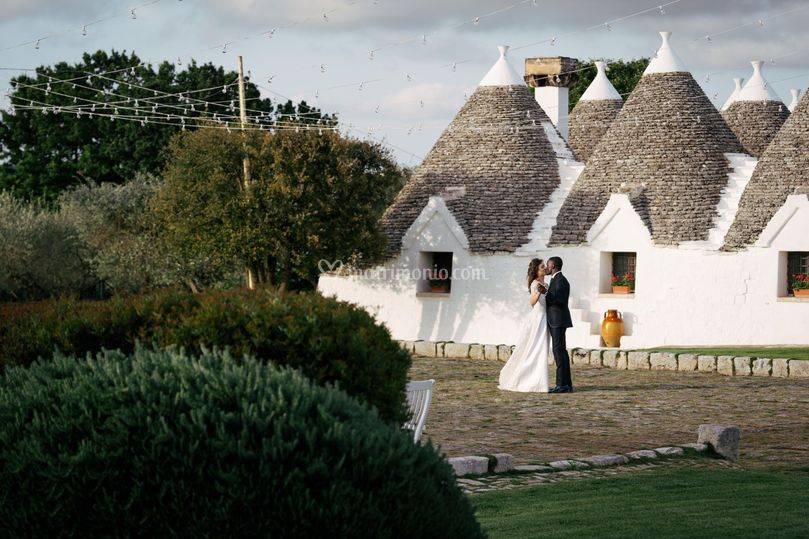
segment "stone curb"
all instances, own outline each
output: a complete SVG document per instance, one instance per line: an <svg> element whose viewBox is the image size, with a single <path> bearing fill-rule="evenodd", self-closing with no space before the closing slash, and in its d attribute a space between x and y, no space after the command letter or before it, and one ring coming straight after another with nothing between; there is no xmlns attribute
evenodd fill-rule
<svg viewBox="0 0 809 539"><path fill-rule="evenodd" d="M572 365L585 365L623 370L661 370L691 372L711 372L727 376L751 376L785 378L809 378L809 360L782 358L771 358L698 355L682 353L608 349L592 349L574 348L568 350ZM424 341L399 341L402 348L418 356L454 359L482 359L507 361L515 346L501 344L495 345Z"/></svg>
<svg viewBox="0 0 809 539"><path fill-rule="evenodd" d="M511 472L524 473L553 473L562 471L581 470L619 466L633 462L653 460L663 457L684 457L686 448L703 454L712 450L720 456L733 460L738 459L738 429L734 427L725 427L713 425L701 425L699 431L700 442L634 451L624 454L614 454L596 455L582 458L553 461L545 464L514 465L514 458L509 454L501 453L493 455L493 457L477 456L453 457L448 459L457 477ZM720 445L729 441L731 445ZM715 446L711 441L720 443Z"/></svg>

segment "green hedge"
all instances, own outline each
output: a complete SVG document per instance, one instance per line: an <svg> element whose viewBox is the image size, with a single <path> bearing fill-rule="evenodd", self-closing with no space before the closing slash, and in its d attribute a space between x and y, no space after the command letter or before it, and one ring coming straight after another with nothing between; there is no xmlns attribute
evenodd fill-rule
<svg viewBox="0 0 809 539"><path fill-rule="evenodd" d="M290 294L264 289L256 291L241 290L201 294L167 291L141 296L100 301L54 300L31 305L6 307L0 325L0 366L29 364L38 358L51 356L54 350L80 356L105 349L117 349L132 353L138 341L163 346L175 345L193 351L229 347L235 356L251 354L264 360L301 369L303 373L320 383L334 382L349 393L377 407L384 419L401 423L406 417L404 394L411 357L391 339L389 332L361 308L313 293Z"/></svg>
<svg viewBox="0 0 809 539"><path fill-rule="evenodd" d="M482 537L469 503L456 484L451 468L432 445L414 445L409 434L380 420L376 413L341 391L316 385L292 369L275 367L248 357L236 362L227 352L211 352L192 357L176 351L138 349L132 357L110 351L84 359L61 356L26 367L9 368L0 378L0 526L13 536L59 536L318 537Z"/></svg>

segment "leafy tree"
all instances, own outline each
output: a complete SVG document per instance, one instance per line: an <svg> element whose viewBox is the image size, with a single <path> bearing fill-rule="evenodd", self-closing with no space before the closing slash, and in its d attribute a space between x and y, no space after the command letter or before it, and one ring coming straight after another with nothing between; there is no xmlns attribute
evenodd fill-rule
<svg viewBox="0 0 809 539"><path fill-rule="evenodd" d="M628 61L622 60L607 60L608 77L615 88L624 98L632 91L640 79L649 63L649 58L643 58ZM596 76L597 70L592 60L585 62L579 61L579 66L585 68L577 73L578 77L574 85L570 87L569 106L571 112L581 96Z"/></svg>
<svg viewBox="0 0 809 539"><path fill-rule="evenodd" d="M344 137L330 129L319 132L314 130L234 133L205 129L178 134L170 145L168 163L164 173L164 184L153 205L159 228L173 250L191 258L205 258L217 265L230 263L250 267L260 282L283 285L295 289L307 289L316 286L319 260L344 261L373 258L382 251L384 240L376 229L379 217L403 184L404 175L386 150L379 145ZM246 152L251 161L252 184L246 189L243 182L242 159Z"/></svg>
<svg viewBox="0 0 809 539"><path fill-rule="evenodd" d="M14 198L7 193L0 192L0 301L38 299L56 295L85 292L95 285L86 249L72 221L63 214L51 211L36 203L29 204Z"/></svg>
<svg viewBox="0 0 809 539"><path fill-rule="evenodd" d="M134 99L139 101L140 114L179 114L186 108L188 118L201 117L205 112L232 115L231 103L238 103L238 88L233 84L237 75L211 63L200 65L193 61L182 68L170 62L163 62L155 67L141 64L140 58L133 53L96 51L75 64L65 62L39 68L34 76L23 75L12 79L11 103L16 106L13 112L3 111L0 116L0 189L7 189L19 198L53 200L68 187L96 183L123 183L137 173L158 173L165 164L164 146L181 127L150 122L143 125L136 121L111 121L108 117L90 116L90 112L114 115L116 103L122 115L134 115ZM276 104L260 96L258 88L248 81L246 88L248 108L266 115L267 119L283 114L302 112L314 122L320 117L319 112L303 103L294 106L291 102ZM92 111L90 101L105 102ZM82 107L85 114L76 117L76 107ZM47 104L46 113L36 108L42 104ZM190 102L176 97L181 91Z"/></svg>

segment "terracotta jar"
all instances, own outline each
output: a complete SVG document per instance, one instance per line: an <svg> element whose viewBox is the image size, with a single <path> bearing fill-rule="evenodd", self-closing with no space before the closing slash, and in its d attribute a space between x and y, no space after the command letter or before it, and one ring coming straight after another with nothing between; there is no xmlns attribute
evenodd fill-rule
<svg viewBox="0 0 809 539"><path fill-rule="evenodd" d="M794 296L797 297L802 297L809 298L809 289L795 289L794 292Z"/></svg>
<svg viewBox="0 0 809 539"><path fill-rule="evenodd" d="M615 310L608 310L604 316L601 327L601 335L604 342L607 347L620 347L620 339L624 331L624 327L622 317L619 311Z"/></svg>

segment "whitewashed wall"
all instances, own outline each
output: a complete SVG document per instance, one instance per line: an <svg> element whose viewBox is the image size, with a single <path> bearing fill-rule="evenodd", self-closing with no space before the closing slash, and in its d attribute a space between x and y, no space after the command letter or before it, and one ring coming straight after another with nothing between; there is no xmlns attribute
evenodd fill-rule
<svg viewBox="0 0 809 539"><path fill-rule="evenodd" d="M395 338L406 340L428 340L494 344L514 344L522 320L529 309L525 273L530 257L561 256L565 263L563 272L571 283L574 326L568 333L569 346L600 346L599 323L606 309L618 309L625 316L627 335L621 342L625 348L677 345L809 344L809 301L778 297L786 291L783 275L786 251L809 251L809 200L806 195L792 196L765 231L756 247L740 253L652 246L648 232L624 195L615 195L589 233L589 246L545 250L526 255L504 254L486 256L470 255L465 247L465 239L451 216L439 207L423 214L399 258L380 268L388 272L388 276L322 276L318 287L322 292L363 306L389 327ZM486 279L453 281L450 297L417 296L415 279L388 277L396 270L404 272L419 267L421 251L454 251L454 267L482 272ZM637 252L637 280L635 294L631 297L601 293L607 288L609 254L614 251Z"/></svg>

